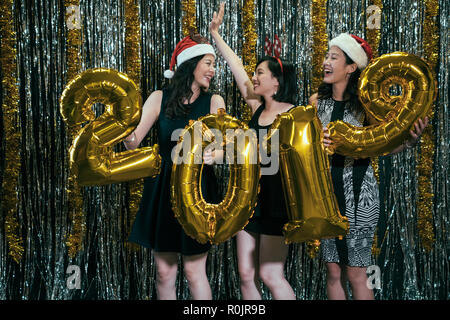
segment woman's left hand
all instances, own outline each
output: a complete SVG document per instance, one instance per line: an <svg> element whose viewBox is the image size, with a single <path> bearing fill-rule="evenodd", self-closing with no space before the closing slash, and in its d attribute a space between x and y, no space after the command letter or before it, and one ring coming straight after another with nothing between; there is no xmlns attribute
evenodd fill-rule
<svg viewBox="0 0 450 320"><path fill-rule="evenodd" d="M217 32L216 33L220 32L219 31L219 28L223 21L224 12L224 8L225 4L223 1L220 5L219 13L214 12L213 14L213 18L210 24L209 29L211 33Z"/></svg>
<svg viewBox="0 0 450 320"><path fill-rule="evenodd" d="M415 132L414 130L410 130L410 135L411 137L405 141L405 146L407 147L411 147L415 145L419 139L425 128L428 125L429 121L428 117L426 117L422 120L422 118L415 122L414 126Z"/></svg>

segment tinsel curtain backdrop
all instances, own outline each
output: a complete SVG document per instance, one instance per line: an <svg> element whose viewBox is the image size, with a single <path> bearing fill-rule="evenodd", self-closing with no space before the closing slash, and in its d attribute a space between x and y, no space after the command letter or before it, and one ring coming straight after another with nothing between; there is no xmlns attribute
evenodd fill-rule
<svg viewBox="0 0 450 320"><path fill-rule="evenodd" d="M140 87L143 100L166 84L162 72L168 67L174 46L192 26L209 39L208 26L213 12L219 8L219 1L193 0L182 1L88 0L0 0L1 81L0 149L0 299L53 300L88 299L155 299L155 265L151 251L126 243L141 195L142 181L95 187L80 187L69 173L68 150L79 129L67 127L59 112L59 98L69 80L81 71L97 67L111 68L128 74ZM433 68L438 86L438 95L433 110L431 123L417 147L392 156L373 159L378 172L381 200L380 220L373 248L373 265L379 266L381 273L381 289L375 289L375 299L450 299L449 141L449 89L448 84L450 3L446 1L344 0L228 0L221 32L228 43L243 59L250 74L256 61L262 55L266 35L272 41L276 33L282 42L282 57L295 63L298 76L298 105L304 105L320 83L321 64L328 40L342 32L350 32L367 39L379 55L395 51L403 51L423 57ZM291 244L285 273L299 299L326 299L326 269L314 244ZM230 240L211 249L206 265L214 299L241 299L234 240ZM229 114L248 121L249 115L228 67L219 55L212 91L224 96ZM73 289L67 283L69 265L80 266L80 289ZM181 264L176 287L178 299L190 299ZM216 166L217 177L227 182L226 166ZM157 140L153 129L143 144L151 146ZM92 107L99 116L103 111L103 105L97 103ZM373 20L378 11L380 26L373 28ZM271 299L270 293L263 287L263 298Z"/></svg>

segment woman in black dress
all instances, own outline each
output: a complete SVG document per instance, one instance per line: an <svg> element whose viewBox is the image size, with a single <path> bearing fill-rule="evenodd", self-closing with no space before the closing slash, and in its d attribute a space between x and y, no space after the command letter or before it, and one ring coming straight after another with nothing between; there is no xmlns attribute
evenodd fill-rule
<svg viewBox="0 0 450 320"><path fill-rule="evenodd" d="M257 281L258 275L270 290L274 299L296 299L292 288L284 276L284 266L288 252L288 247L284 242L282 227L287 221L287 214L285 206L280 174L279 170L275 175L262 175L260 179L260 190L254 215L245 229L237 233L237 252L242 294L244 299L261 299L261 295ZM210 31L218 49L230 67L241 93L247 104L251 107L253 116L248 127L255 129L258 135L260 129L268 129L279 113L285 112L295 106L296 86L295 70L292 65L273 57L264 57L257 65L251 82L239 58L224 41L218 31L224 15L224 4L222 3L218 14L214 13L213 19L210 25Z"/></svg>
<svg viewBox="0 0 450 320"><path fill-rule="evenodd" d="M201 244L187 236L175 217L171 208L170 193L170 181L172 166L171 153L177 142L172 140L172 132L177 129L183 129L190 121L210 113L217 113L218 108L226 108L222 96L212 94L208 92L210 82L215 74L215 53L213 48L206 39L197 34L186 37L177 44L172 57L170 70L166 70L165 77L172 79L167 89L154 91L144 104L141 120L133 133L123 141L128 149L136 149L158 119L158 142L162 159L160 174L156 177L145 179L144 189L140 207L135 219L129 241L153 249L157 270L157 299L176 299L176 290L175 285L177 272L178 254L182 254L184 271L189 284L190 293L193 299L211 299L212 295L206 272L206 262L210 244ZM208 190L218 190L210 187L214 181L214 174L211 167L205 166L202 179L209 179ZM209 194L207 188L202 188L203 195L208 202L215 202L214 195ZM173 71L176 64L177 70ZM202 186L208 184L204 182Z"/></svg>

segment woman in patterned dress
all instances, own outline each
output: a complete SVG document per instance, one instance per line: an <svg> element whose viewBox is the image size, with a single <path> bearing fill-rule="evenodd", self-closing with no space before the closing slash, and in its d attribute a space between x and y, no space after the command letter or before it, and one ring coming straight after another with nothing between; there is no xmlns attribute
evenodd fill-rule
<svg viewBox="0 0 450 320"><path fill-rule="evenodd" d="M366 269L371 263L371 250L373 239L379 216L379 194L377 182L369 159L356 159L335 154L331 158L331 170L334 189L339 206L341 214L347 216L350 226L348 235L342 239L327 239L321 241L322 256L327 265L327 294L329 299L347 299L346 281L349 281L354 299L374 299L373 292L367 285L367 278ZM372 50L366 41L354 35L343 33L330 41L328 51L323 62L324 74L323 82L316 93L310 99L309 103L317 107L318 116L324 127L324 147L329 146L333 143L325 126L331 121L342 120L350 124L360 127L375 123L364 111L358 99L357 92L357 85L360 74L370 61L372 57ZM420 118L415 124L415 131L410 131L411 136L405 143L394 150L392 154L411 147L415 144L428 122L426 117L423 122Z"/></svg>

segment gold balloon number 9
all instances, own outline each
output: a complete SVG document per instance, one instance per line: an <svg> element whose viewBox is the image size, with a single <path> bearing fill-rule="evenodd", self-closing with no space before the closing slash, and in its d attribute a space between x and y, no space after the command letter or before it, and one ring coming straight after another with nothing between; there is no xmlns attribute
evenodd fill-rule
<svg viewBox="0 0 450 320"><path fill-rule="evenodd" d="M158 145L121 152L113 152L113 146L121 141L131 133L140 121L141 113L141 100L139 91L133 81L124 74L114 70L101 68L95 68L83 72L70 81L63 92L60 101L60 112L64 120L69 126L82 124L88 122L79 132L74 140L70 149L70 167L72 172L77 178L80 185L101 185L126 181L159 174L161 161L158 151ZM105 110L103 114L96 118L92 108L93 103L101 103L105 105Z"/></svg>
<svg viewBox="0 0 450 320"><path fill-rule="evenodd" d="M356 158L374 157L388 154L404 142L409 136L409 131L417 120L426 116L436 96L437 88L430 67L420 58L414 55L402 52L394 52L382 56L374 60L361 74L358 86L360 100L366 112L373 118L377 120L379 124L363 127L356 127L342 121L331 122L328 126L329 131L335 147L328 151ZM398 97L390 95L389 90L392 85L400 85L402 92Z"/></svg>

